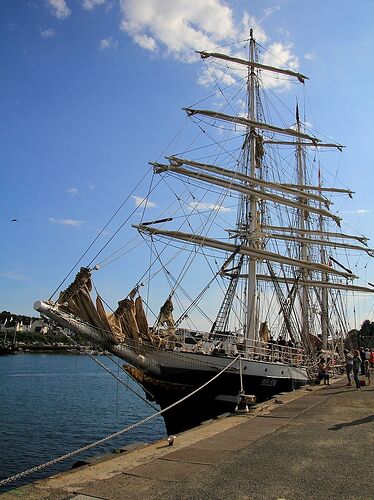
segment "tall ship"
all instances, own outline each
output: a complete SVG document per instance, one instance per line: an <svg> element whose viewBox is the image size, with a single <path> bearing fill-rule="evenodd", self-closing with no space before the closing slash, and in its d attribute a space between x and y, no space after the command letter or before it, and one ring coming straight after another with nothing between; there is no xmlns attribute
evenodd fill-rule
<svg viewBox="0 0 374 500"><path fill-rule="evenodd" d="M339 207L355 194L328 173L329 156L341 155L344 146L318 136L302 114L298 101L283 90L275 92L281 84L304 94L307 77L291 68L267 64L266 50L257 43L251 30L243 55L230 46L226 53L199 51L204 69L202 78L211 79L214 91L206 100L185 108L186 121L196 129L188 144L169 153L160 161L154 161L142 182L144 197L129 196L138 200L137 209L126 213L109 236L110 244L119 239L118 249L105 254L109 247L105 241L92 259L81 268L72 284L60 292L58 298L35 302L35 309L61 326L87 338L125 362L124 368L144 389L148 397L161 406L169 433L178 431L225 412L231 412L250 395L262 399L303 386L314 377L318 357L322 352L339 347L348 332L356 297L374 291L370 283L363 283L352 269L363 269L373 254L364 236L346 227L332 204L337 200ZM124 297L114 306L100 293L99 276L111 264L117 264L122 257L124 271L117 276L125 284ZM107 224L100 236L110 231Z"/></svg>

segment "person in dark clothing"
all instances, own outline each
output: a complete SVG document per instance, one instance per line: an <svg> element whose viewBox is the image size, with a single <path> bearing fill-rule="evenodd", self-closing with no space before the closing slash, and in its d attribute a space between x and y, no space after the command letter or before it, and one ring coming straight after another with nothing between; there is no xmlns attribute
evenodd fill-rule
<svg viewBox="0 0 374 500"><path fill-rule="evenodd" d="M361 375L365 375L365 365L366 355L365 351L363 347L361 347L359 353L360 353L361 363Z"/></svg>
<svg viewBox="0 0 374 500"><path fill-rule="evenodd" d="M318 377L320 381L324 380L324 384L328 384L329 386L329 381L330 377L327 371L328 368L324 358L321 358L319 363L318 366Z"/></svg>
<svg viewBox="0 0 374 500"><path fill-rule="evenodd" d="M361 390L361 386L360 381L358 377L358 375L361 365L361 361L360 354L358 350L356 350L354 351L353 362L353 370L354 380L356 385L356 389L357 389Z"/></svg>

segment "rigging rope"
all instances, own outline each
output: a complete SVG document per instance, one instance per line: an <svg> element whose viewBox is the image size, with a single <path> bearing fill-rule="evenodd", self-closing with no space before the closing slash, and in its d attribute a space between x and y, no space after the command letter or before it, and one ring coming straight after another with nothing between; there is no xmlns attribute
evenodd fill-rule
<svg viewBox="0 0 374 500"><path fill-rule="evenodd" d="M131 192L125 199L118 208L112 216L107 222L82 255L75 263L62 281L51 295L49 299L50 301L52 298L62 286L73 271L96 242L121 209L138 187L143 181L148 174L149 170L148 170ZM125 223L123 223L120 227L109 240L96 255L89 265L91 265L93 261L102 251L113 238L121 229ZM138 207L132 212L127 220L131 217Z"/></svg>
<svg viewBox="0 0 374 500"><path fill-rule="evenodd" d="M67 337L71 341L75 347L83 348L84 352L93 360L106 371L111 375L119 382L141 399L147 404L152 407L152 409L156 410L156 407L130 387L120 378L94 356L90 353L88 349L74 341L68 333L62 331L63 335ZM112 359L113 363L120 367L121 366ZM149 395L153 397L153 395L148 391L144 389ZM133 379L131 375L126 372L129 376L129 377Z"/></svg>

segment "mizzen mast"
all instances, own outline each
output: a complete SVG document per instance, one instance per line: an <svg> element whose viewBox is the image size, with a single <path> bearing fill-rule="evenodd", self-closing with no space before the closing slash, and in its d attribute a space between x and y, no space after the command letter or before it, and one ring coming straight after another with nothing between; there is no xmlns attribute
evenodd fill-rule
<svg viewBox="0 0 374 500"><path fill-rule="evenodd" d="M321 293L320 307L321 309L321 320L322 342L322 349L327 351L328 345L329 317L328 288L322 288ZM326 250L322 240L322 244L320 249L321 263L326 263ZM322 216L319 217L319 228L322 233L324 230L324 220ZM328 273L322 273L322 280L326 283L328 283ZM320 165L318 168L318 183L321 188Z"/></svg>

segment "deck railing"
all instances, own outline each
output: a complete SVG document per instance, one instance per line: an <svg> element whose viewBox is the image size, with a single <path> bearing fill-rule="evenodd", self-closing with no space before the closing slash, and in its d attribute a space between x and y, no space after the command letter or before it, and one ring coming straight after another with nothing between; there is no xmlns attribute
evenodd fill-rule
<svg viewBox="0 0 374 500"><path fill-rule="evenodd" d="M207 354L211 354L236 357L239 353L246 359L250 359L262 361L278 362L295 365L306 365L306 360L305 351L300 347L293 347L286 345L277 344L276 342L267 342L259 340L246 339L241 336L230 335L208 334L205 332L191 332L187 330L181 330L179 333L180 342L174 340L169 343L169 348L191 352L201 352Z"/></svg>

